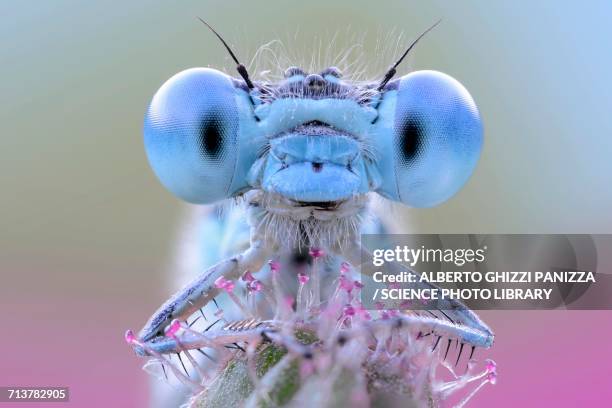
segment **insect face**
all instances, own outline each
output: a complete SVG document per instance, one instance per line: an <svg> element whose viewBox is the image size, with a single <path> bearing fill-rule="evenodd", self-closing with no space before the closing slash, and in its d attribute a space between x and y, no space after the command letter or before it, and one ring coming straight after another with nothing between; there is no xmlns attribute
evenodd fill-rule
<svg viewBox="0 0 612 408"><path fill-rule="evenodd" d="M482 127L475 103L462 85L447 75L433 71L419 71L391 80L402 57L387 73L381 82L350 83L343 80L341 72L333 66L318 73L309 73L297 67L289 67L280 83L252 82L243 65L238 64L238 70L243 79L239 81L213 69L191 69L177 74L163 85L155 95L146 114L144 130L146 148L150 163L164 186L178 196L190 202L207 203L239 195L253 189L291 201L298 207L310 203L324 203L330 207L370 192L416 207L426 207L439 204L455 194L471 175L479 156L482 144Z"/></svg>
<svg viewBox="0 0 612 408"><path fill-rule="evenodd" d="M452 196L466 181L477 162L482 142L482 129L476 106L465 89L454 79L435 71L419 71L391 82L380 92L374 92L371 85L353 86L345 84L329 69L320 74L310 75L291 67L289 77L279 84L264 84L250 92L238 81L212 69L191 69L178 74L161 87L150 105L145 122L145 143L150 162L163 184L178 196L191 202L206 203L229 197L253 188L260 188L302 202L343 200L370 191L376 191L389 198L419 207L435 205Z"/></svg>
<svg viewBox="0 0 612 408"><path fill-rule="evenodd" d="M263 177L262 188L300 202L319 202L344 200L356 194L369 192L366 184L361 181L366 179L359 143L349 135L324 125L310 123L298 127L289 132L270 141L271 146Z"/></svg>
<svg viewBox="0 0 612 408"><path fill-rule="evenodd" d="M294 201L299 205L306 205L310 203L327 203L329 209L339 202L370 191L370 185L365 166L367 152L366 131L375 115L374 110L360 102L359 96L366 95L363 90L344 83L340 79L341 73L337 68L331 67L317 74L309 74L297 67L291 67L285 71L286 79L277 86L267 86L262 96L267 103L257 107L254 112L262 122L269 123L267 139L267 153L259 158L248 179L252 186Z"/></svg>

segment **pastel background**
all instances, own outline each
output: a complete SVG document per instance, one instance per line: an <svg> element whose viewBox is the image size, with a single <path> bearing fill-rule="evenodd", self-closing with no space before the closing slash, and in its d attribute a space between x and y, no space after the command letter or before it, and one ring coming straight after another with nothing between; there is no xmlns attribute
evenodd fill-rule
<svg viewBox="0 0 612 408"><path fill-rule="evenodd" d="M347 27L363 39L364 54L372 56L372 67L383 69L392 61L377 61L376 42L393 30L412 38L441 17L444 22L421 42L409 61L408 68L441 70L462 81L477 101L485 124L486 140L482 159L472 180L454 199L435 209L406 211L414 232L543 233L612 233L612 75L612 7L608 1L533 1L503 2L471 1L253 1L104 1L88 2L59 0L42 2L1 2L0 7L0 299L3 320L0 341L0 385L70 385L72 402L64 405L84 407L139 407L147 405L147 375L140 370L142 363L122 341L125 328L137 328L168 294L166 270L184 206L158 185L146 161L140 136L144 108L157 87L174 73L192 66L232 67L220 45L194 18L199 14L216 26L248 61L260 44L281 37L291 49L318 51L319 42ZM519 312L488 311L481 315L497 333L495 348L485 353L499 364L499 382L476 395L472 407L610 406L612 398L612 312L525 311Z"/></svg>

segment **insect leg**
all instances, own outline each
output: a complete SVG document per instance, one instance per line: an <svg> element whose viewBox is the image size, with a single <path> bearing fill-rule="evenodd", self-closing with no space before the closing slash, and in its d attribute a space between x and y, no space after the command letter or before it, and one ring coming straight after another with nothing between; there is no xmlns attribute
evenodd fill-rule
<svg viewBox="0 0 612 408"><path fill-rule="evenodd" d="M197 278L167 300L152 316L139 333L140 340L146 342L162 335L164 330L174 318L184 321L191 315L207 304L219 294L219 290L215 285L215 281L221 277L228 279L238 279L245 270L257 271L262 267L270 255L270 251L259 241L252 243L250 248L238 255L220 262L206 270L201 276Z"/></svg>
<svg viewBox="0 0 612 408"><path fill-rule="evenodd" d="M468 344L475 344L480 347L488 348L492 345L494 338L494 334L486 324L472 311L461 302L455 299L441 299L436 301L437 308L453 325L464 326L462 327L469 330L464 333L470 340ZM354 243L351 247L346 250L343 254L350 263L355 267L360 267L362 264L362 259L371 259L369 252L358 243ZM416 273L408 267L396 262L386 264L391 272L403 272ZM416 288L427 288L429 289L438 288L437 285L427 282L416 282L409 284Z"/></svg>

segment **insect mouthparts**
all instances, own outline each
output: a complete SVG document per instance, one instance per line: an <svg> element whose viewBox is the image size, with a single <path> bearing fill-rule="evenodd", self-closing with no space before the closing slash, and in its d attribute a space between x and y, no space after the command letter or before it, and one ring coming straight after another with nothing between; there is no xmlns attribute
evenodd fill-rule
<svg viewBox="0 0 612 408"><path fill-rule="evenodd" d="M324 122L316 120L312 121L306 122L301 126L325 126L334 128L333 127L333 126Z"/></svg>
<svg viewBox="0 0 612 408"><path fill-rule="evenodd" d="M315 136L346 136L347 134L339 130L333 126L327 123L316 120L306 122L298 126L291 130L291 133L298 133L302 135Z"/></svg>

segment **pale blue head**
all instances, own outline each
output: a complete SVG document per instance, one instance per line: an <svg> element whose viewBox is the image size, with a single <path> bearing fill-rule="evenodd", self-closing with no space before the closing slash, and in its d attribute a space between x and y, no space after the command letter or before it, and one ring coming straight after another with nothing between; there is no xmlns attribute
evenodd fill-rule
<svg viewBox="0 0 612 408"><path fill-rule="evenodd" d="M469 178L477 162L482 144L482 126L476 105L467 90L450 76L434 71L417 71L392 81L396 63L382 82L346 83L338 69L331 67L316 73L308 73L296 67L288 68L282 81L275 83L251 82L246 71L240 71L242 79L236 79L214 69L196 68L184 71L171 78L157 91L146 113L144 126L145 146L150 163L163 185L180 198L193 203L209 203L236 196L254 188L279 195L298 204L313 203L332 205L369 192L376 192L387 198L415 207L427 207L439 204L454 195Z"/></svg>

